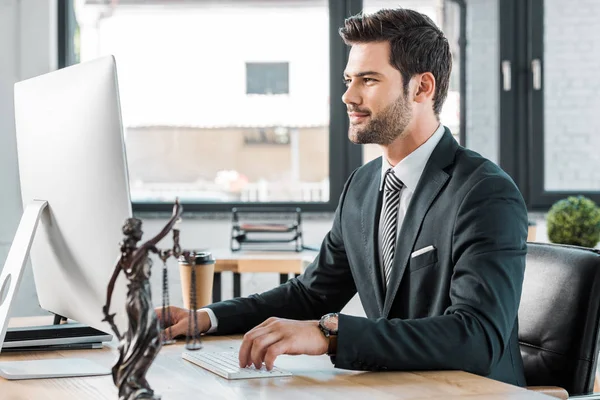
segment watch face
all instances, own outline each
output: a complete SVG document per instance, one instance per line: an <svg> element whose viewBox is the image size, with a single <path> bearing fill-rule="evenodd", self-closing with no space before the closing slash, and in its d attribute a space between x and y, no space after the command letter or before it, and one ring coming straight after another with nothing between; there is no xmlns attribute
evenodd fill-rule
<svg viewBox="0 0 600 400"><path fill-rule="evenodd" d="M328 330L333 332L337 332L337 315L333 314L328 314L330 315L326 315L323 321L323 326Z"/></svg>

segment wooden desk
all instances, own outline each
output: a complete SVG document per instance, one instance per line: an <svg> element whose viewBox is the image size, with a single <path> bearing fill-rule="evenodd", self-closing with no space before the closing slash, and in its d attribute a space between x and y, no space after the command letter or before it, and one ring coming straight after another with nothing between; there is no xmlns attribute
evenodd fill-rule
<svg viewBox="0 0 600 400"><path fill-rule="evenodd" d="M327 356L282 356L275 362L278 366L293 373L293 377L228 381L182 359L183 343L164 347L158 355L147 376L152 387L164 400L213 399L309 399L313 400L354 399L452 400L465 399L512 400L540 400L553 398L517 387L460 371L400 372L359 372L334 369ZM36 400L41 399L85 400L117 399L117 391L110 376L11 381L0 378L0 399ZM48 352L37 352L0 355L0 362L22 359L63 358L88 358L108 367L112 366L116 358L116 350L110 346L100 350L79 350ZM241 342L240 337L203 337L204 349L208 351L230 351L238 349ZM11 321L12 325L29 325L30 320Z"/></svg>
<svg viewBox="0 0 600 400"><path fill-rule="evenodd" d="M215 273L213 283L213 302L217 302L221 300L222 296L221 287L221 272L233 272L233 297L241 297L241 273L280 273L280 283L285 283L288 279L290 273L297 276L303 272L306 267L315 257L317 252L313 251L293 252L276 252L250 251L244 250L233 252L230 250L216 250L212 252L216 260L215 267Z"/></svg>

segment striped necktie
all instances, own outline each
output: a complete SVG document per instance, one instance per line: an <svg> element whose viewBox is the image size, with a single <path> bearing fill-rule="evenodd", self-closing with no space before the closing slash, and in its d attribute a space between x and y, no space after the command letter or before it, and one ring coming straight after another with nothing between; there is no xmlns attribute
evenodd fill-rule
<svg viewBox="0 0 600 400"><path fill-rule="evenodd" d="M387 290L394 258L397 234L397 226L401 188L404 186L402 182L395 174L391 167L385 174L384 183L384 192L383 217L380 224L383 224L382 235L382 243L381 247L385 281Z"/></svg>

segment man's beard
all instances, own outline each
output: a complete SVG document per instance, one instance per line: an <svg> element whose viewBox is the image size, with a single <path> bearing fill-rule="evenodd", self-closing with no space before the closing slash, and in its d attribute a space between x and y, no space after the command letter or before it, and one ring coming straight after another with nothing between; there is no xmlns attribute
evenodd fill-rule
<svg viewBox="0 0 600 400"><path fill-rule="evenodd" d="M401 94L396 101L395 101L380 113L379 117L373 118L364 126L350 124L348 135L350 140L356 144L371 144L388 145L401 136L411 119L411 110L405 99L405 97ZM356 111L361 112L360 109L351 108L349 111Z"/></svg>

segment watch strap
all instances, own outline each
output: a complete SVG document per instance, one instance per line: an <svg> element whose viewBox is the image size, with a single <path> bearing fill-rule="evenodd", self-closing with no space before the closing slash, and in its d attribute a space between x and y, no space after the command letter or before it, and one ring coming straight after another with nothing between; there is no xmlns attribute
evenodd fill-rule
<svg viewBox="0 0 600 400"><path fill-rule="evenodd" d="M337 353L337 334L333 334L328 337L329 341L328 346L327 355L331 357L331 356L335 356Z"/></svg>

